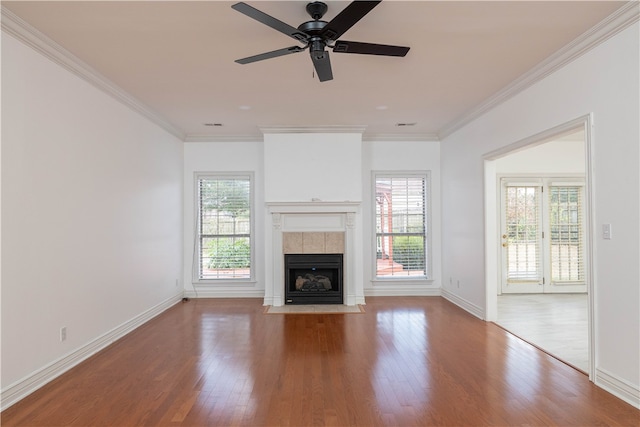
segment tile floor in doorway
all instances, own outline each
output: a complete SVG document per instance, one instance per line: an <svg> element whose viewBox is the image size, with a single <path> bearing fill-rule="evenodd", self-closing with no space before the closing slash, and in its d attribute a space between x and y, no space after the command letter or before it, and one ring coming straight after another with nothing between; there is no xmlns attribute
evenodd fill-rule
<svg viewBox="0 0 640 427"><path fill-rule="evenodd" d="M504 294L498 297L498 319L495 323L528 342L533 344L559 359L588 374L588 294Z"/></svg>

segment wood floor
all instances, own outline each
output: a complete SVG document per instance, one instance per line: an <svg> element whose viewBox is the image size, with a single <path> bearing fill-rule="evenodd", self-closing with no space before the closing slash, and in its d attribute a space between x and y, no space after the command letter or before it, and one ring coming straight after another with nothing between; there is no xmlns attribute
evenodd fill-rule
<svg viewBox="0 0 640 427"><path fill-rule="evenodd" d="M363 314L298 314L266 315L259 299L196 299L177 305L2 413L2 426L438 426L582 426L609 425L639 426L640 411L591 384L585 375L520 340L494 324L483 322L439 297L369 297Z"/></svg>
<svg viewBox="0 0 640 427"><path fill-rule="evenodd" d="M524 340L537 346L552 355L587 373L589 372L588 327L588 294L504 294L498 297L498 319L496 323Z"/></svg>

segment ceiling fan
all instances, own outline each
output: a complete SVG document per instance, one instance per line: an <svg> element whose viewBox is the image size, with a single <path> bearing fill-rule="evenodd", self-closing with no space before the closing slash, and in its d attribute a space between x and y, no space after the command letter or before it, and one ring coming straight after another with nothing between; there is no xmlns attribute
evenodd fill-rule
<svg viewBox="0 0 640 427"><path fill-rule="evenodd" d="M295 28L243 2L232 5L233 9L270 27L304 44L302 47L297 45L236 60L240 64L245 64L304 51L308 48L316 72L321 82L332 80L333 76L329 55L325 48L330 48L335 53L345 53L404 57L411 48L407 47L338 40L342 35L382 1L357 1L351 3L329 22L323 21L322 18L329 8L324 2L316 1L307 4L306 10L313 20L305 22Z"/></svg>

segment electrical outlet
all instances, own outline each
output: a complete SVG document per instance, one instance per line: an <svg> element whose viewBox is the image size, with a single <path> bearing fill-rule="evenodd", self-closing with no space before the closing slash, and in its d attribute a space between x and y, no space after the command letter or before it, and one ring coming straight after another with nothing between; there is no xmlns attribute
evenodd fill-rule
<svg viewBox="0 0 640 427"><path fill-rule="evenodd" d="M63 327L61 328L60 329L60 342L62 342L66 340L67 338L67 327Z"/></svg>
<svg viewBox="0 0 640 427"><path fill-rule="evenodd" d="M176 279L175 282L175 286L178 287L179 287L179 279Z"/></svg>
<svg viewBox="0 0 640 427"><path fill-rule="evenodd" d="M461 281L457 280L457 288L460 288L460 282Z"/></svg>
<svg viewBox="0 0 640 427"><path fill-rule="evenodd" d="M608 240L612 239L612 231L611 224L603 224L602 226L603 238Z"/></svg>

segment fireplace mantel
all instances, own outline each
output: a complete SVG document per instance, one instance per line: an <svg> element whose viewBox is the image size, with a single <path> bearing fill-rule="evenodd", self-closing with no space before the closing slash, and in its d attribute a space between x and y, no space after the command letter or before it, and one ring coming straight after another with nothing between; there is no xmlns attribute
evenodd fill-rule
<svg viewBox="0 0 640 427"><path fill-rule="evenodd" d="M265 305L282 306L284 302L284 268L283 233L290 232L343 232L345 237L344 266L344 303L347 305L364 304L364 298L361 268L357 268L362 262L362 244L355 244L362 240L362 235L360 213L360 202L348 201L310 201L288 202L266 202L268 214L267 234L266 236L267 246L266 262Z"/></svg>
<svg viewBox="0 0 640 427"><path fill-rule="evenodd" d="M267 208L270 213L349 213L349 212L353 213L357 212L360 206L361 202L345 201L306 201L302 202L270 202L266 203Z"/></svg>

